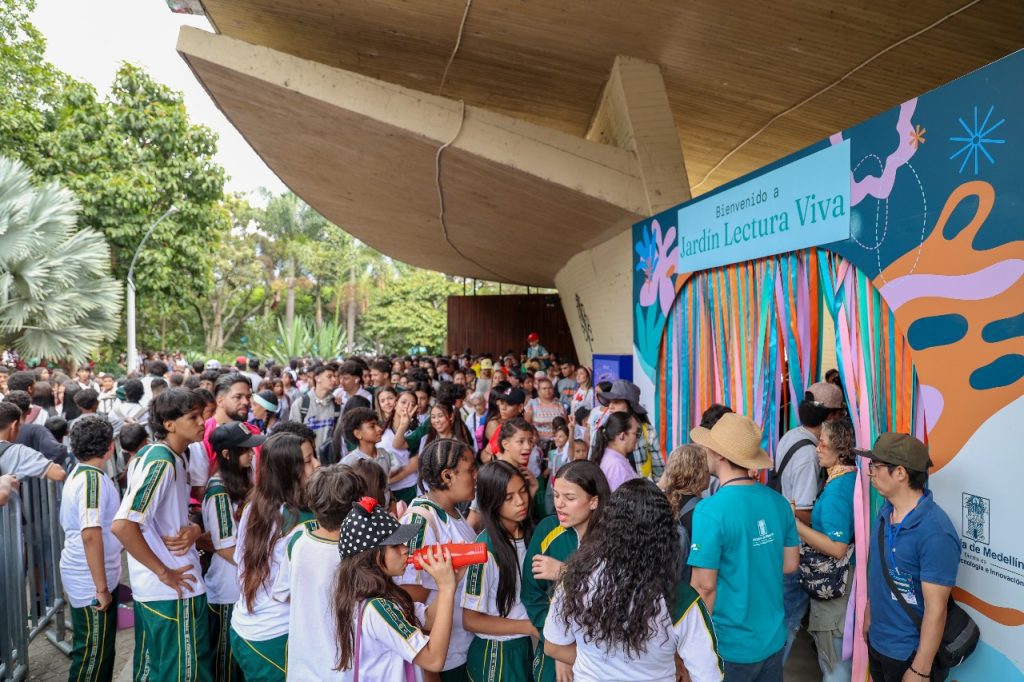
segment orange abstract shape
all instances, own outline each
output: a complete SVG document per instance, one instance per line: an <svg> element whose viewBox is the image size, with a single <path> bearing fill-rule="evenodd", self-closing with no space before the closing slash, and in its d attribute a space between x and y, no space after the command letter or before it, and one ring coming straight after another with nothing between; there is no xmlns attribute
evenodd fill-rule
<svg viewBox="0 0 1024 682"><path fill-rule="evenodd" d="M987 323L1018 313L1024 298L1024 277L1018 279L999 293L980 300L965 300L937 293L900 298L895 292L916 276L938 275L943 276L970 275L1000 263L1024 259L1024 242L1017 241L982 251L972 248L974 238L989 216L996 198L994 188L985 181L969 181L958 186L949 196L930 235L918 249L913 249L887 267L873 282L893 308L899 327L906 330L917 320L942 314L959 314L968 320L968 332L959 342L910 352L921 382L938 389L945 403L941 416L933 423L933 416L928 415L931 456L937 471L957 454L985 420L1019 397L1023 389L1020 381L998 388L975 390L970 383L971 373L1007 354L1024 354L1024 337L1015 337L996 343L987 343L982 338L982 330ZM978 207L968 223L953 239L946 240L942 233L954 211L965 199L977 197Z"/></svg>
<svg viewBox="0 0 1024 682"><path fill-rule="evenodd" d="M916 149L925 142L925 137L926 129L919 124L916 124L914 128L909 135L909 141L914 147Z"/></svg>
<svg viewBox="0 0 1024 682"><path fill-rule="evenodd" d="M959 587L953 587L952 596L956 601L969 606L999 624L1012 627L1024 625L1024 612L1014 608L998 606L989 603Z"/></svg>

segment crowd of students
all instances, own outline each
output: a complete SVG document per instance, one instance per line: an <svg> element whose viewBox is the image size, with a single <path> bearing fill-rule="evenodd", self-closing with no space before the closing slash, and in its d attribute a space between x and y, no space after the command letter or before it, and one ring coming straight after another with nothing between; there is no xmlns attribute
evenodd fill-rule
<svg viewBox="0 0 1024 682"><path fill-rule="evenodd" d="M26 475L65 480L60 516L66 539L60 565L74 626L71 679L112 679L114 662L115 588L121 581L121 550L126 551L135 620L135 680L665 680L779 680L795 632L806 619L826 680L850 679L844 627L853 554L853 430L844 417L841 389L830 383L813 384L799 407L801 426L781 439L773 462L752 419L712 405L684 444L664 458L635 384L621 380L593 385L591 369L556 360L532 337L526 357L384 358L323 362L300 358L283 367L240 357L232 369L215 362L176 368L152 357L143 377L109 378L114 399L102 411L86 399L67 436L51 433L54 455L20 444L44 378L0 374L0 502ZM887 433L867 455L873 484L889 501L880 518L888 557L869 557L871 671L876 680L943 679L934 625L956 576L960 539L925 489L928 449L911 437ZM488 560L456 571L450 552L438 544L484 542ZM903 597L919 608L929 626L917 626L884 590L883 570L899 578ZM76 381L89 385L92 372L84 366Z"/></svg>

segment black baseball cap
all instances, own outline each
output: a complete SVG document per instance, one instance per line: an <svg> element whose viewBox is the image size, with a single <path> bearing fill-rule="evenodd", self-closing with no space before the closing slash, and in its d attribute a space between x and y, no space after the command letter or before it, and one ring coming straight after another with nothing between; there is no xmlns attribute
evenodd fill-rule
<svg viewBox="0 0 1024 682"><path fill-rule="evenodd" d="M512 387L497 396L496 400L505 402L510 405L520 405L524 403L526 397L524 391L517 387Z"/></svg>
<svg viewBox="0 0 1024 682"><path fill-rule="evenodd" d="M856 454L881 463L902 466L909 471L927 473L932 464L927 446L915 437L903 433L885 432L878 437L873 448L869 450L855 450Z"/></svg>
<svg viewBox="0 0 1024 682"><path fill-rule="evenodd" d="M373 497L362 497L351 509L342 524L338 546L341 557L353 556L376 547L402 545L407 544L420 532L421 526L417 524L402 524L388 513Z"/></svg>
<svg viewBox="0 0 1024 682"><path fill-rule="evenodd" d="M216 427L211 434L209 438L212 449L218 453L226 449L252 448L261 445L267 440L266 436L251 432L244 422L232 422Z"/></svg>

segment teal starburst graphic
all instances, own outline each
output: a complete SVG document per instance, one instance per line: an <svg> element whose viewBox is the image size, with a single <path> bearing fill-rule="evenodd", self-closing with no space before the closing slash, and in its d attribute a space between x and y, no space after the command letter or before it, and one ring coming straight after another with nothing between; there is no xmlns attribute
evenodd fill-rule
<svg viewBox="0 0 1024 682"><path fill-rule="evenodd" d="M973 109L973 128L969 127L962 117L957 120L967 133L967 137L949 137L950 141L964 143L961 148L948 158L952 160L963 154L963 160L958 172L962 173L973 157L973 167L975 176L979 173L979 158L982 153L993 166L996 162L984 145L1004 144L1006 140L988 137L1007 120L1003 118L991 126L987 127L995 107L991 105L979 127L978 121L978 109L976 105Z"/></svg>

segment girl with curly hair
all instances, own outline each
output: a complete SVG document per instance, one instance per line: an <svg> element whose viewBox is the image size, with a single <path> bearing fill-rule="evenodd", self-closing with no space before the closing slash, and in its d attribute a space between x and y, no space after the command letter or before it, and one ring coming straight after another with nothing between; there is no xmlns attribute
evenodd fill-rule
<svg viewBox="0 0 1024 682"><path fill-rule="evenodd" d="M471 566L467 575L464 595L462 601L465 630L475 633L468 653L467 670L470 680L477 682L525 682L531 679L532 637L540 636L529 618L520 596L521 578L526 551L532 537L531 497L526 479L519 469L505 461L494 461L481 467L477 480L477 502L484 529L477 538L477 542L487 543L488 563Z"/></svg>
<svg viewBox="0 0 1024 682"><path fill-rule="evenodd" d="M702 446L694 444L687 444L678 447L671 452L664 473L657 485L665 492L674 515L677 520L683 559L683 572L680 579L689 584L691 571L686 562L689 552L693 526L693 513L707 488L710 480L706 452Z"/></svg>
<svg viewBox="0 0 1024 682"><path fill-rule="evenodd" d="M523 564L522 599L531 620L538 630L543 630L548 614L551 591L556 581L560 578L566 562L576 551L590 528L597 525L601 517L601 509L611 495L607 480L598 465L586 460L565 463L556 472L553 484L553 501L556 513L541 521L535 530ZM571 671L571 665L555 661L543 653L543 645L535 653L533 664L534 679L540 682L553 682L557 679L565 679Z"/></svg>
<svg viewBox="0 0 1024 682"><path fill-rule="evenodd" d="M607 682L641 680L673 682L677 679L675 658L678 654L694 682L721 681L725 667L718 655L710 614L693 588L679 580L682 561L675 521L667 499L654 483L640 478L623 483L612 495L602 511L602 520L590 529L586 541L568 561L561 585L557 588L544 629L545 652L554 659L572 665L575 682Z"/></svg>

